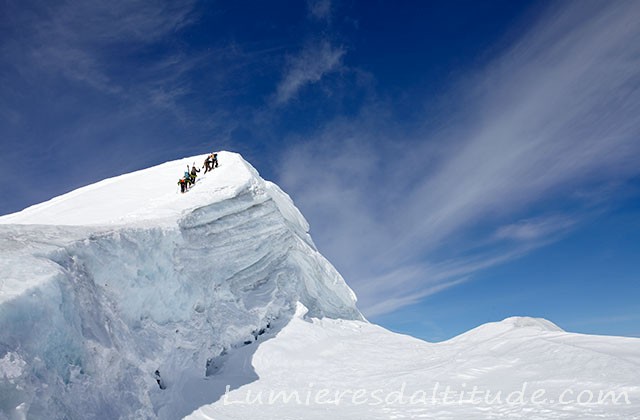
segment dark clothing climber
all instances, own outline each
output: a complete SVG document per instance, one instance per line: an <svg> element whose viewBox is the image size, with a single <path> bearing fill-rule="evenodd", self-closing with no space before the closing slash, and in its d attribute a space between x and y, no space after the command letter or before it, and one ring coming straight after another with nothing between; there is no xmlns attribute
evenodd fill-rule
<svg viewBox="0 0 640 420"><path fill-rule="evenodd" d="M197 174L201 171L195 167L195 162L191 170L190 175L193 182L194 183L195 183L197 176Z"/></svg>
<svg viewBox="0 0 640 420"><path fill-rule="evenodd" d="M211 157L212 156L208 155L205 160L202 168L204 169L204 174L205 174L212 169L211 164Z"/></svg>
<svg viewBox="0 0 640 420"><path fill-rule="evenodd" d="M178 185L179 183L181 189L181 193L185 193L188 189L187 182L185 178L181 178L178 182Z"/></svg>
<svg viewBox="0 0 640 420"><path fill-rule="evenodd" d="M205 168L205 172L203 173L208 173L206 172L211 171L216 167L218 167L217 154L218 153L212 153L206 157L203 168Z"/></svg>
<svg viewBox="0 0 640 420"><path fill-rule="evenodd" d="M154 372L154 376L159 387L162 390L166 389L166 386L160 375L159 369Z"/></svg>

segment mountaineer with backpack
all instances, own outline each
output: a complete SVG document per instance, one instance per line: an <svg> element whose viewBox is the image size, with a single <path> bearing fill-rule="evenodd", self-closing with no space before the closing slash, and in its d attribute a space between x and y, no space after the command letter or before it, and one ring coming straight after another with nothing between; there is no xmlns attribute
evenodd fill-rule
<svg viewBox="0 0 640 420"><path fill-rule="evenodd" d="M205 159L204 163L202 168L204 169L204 174L205 174L212 169L211 166L211 155L208 155Z"/></svg>
<svg viewBox="0 0 640 420"><path fill-rule="evenodd" d="M217 168L218 166L218 154L214 152L213 152L204 160L204 164L202 167L204 168L204 172L205 174L210 171L213 171L213 168Z"/></svg>
<svg viewBox="0 0 640 420"><path fill-rule="evenodd" d="M204 162L203 168L205 169L204 173L208 173L206 172L211 171L216 167L218 167L217 153L213 152L211 154L207 156Z"/></svg>
<svg viewBox="0 0 640 420"><path fill-rule="evenodd" d="M201 170L197 169L194 162L190 172L190 176L193 184L195 184L197 176L197 175L200 171Z"/></svg>
<svg viewBox="0 0 640 420"><path fill-rule="evenodd" d="M187 166L187 171L184 172L184 178L187 184L187 186L192 185L193 185L193 183L190 174L190 169L188 164Z"/></svg>
<svg viewBox="0 0 640 420"><path fill-rule="evenodd" d="M186 179L183 177L178 181L178 185L179 183L181 189L181 193L184 193L188 191L188 188Z"/></svg>

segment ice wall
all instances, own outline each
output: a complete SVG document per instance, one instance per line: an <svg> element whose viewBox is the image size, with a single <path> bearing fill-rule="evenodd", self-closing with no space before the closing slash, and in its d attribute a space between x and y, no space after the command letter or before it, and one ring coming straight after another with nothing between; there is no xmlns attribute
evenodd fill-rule
<svg viewBox="0 0 640 420"><path fill-rule="evenodd" d="M174 419L218 398L221 384L240 385L257 378L245 362L257 343L275 334L295 312L297 302L303 303L314 317L362 319L355 306L355 296L329 262L318 253L308 233L308 225L287 195L274 184L264 181L239 155L223 154L220 169L202 178L192 191L181 197L173 184L156 194L166 198L140 197L140 207L119 196L118 182L131 182L127 175L102 183L108 187L86 187L90 200L81 191L18 214L0 218L0 249L2 253L0 289L0 418L63 418L72 419L155 418ZM80 214L76 219L65 213L66 223L56 225L48 219L62 206ZM149 169L160 174L177 169L178 163ZM116 211L101 213L99 203L107 200ZM161 390L153 373L158 369L165 390ZM24 224L44 221L47 225Z"/></svg>

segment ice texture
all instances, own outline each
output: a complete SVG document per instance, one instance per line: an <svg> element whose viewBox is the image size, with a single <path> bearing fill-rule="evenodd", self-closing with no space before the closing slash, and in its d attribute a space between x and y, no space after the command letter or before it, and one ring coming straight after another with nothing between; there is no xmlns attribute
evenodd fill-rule
<svg viewBox="0 0 640 420"><path fill-rule="evenodd" d="M351 319L363 319L356 307L354 295L337 271L317 250L309 235L307 222L282 190L259 177L257 171L236 153L219 153L220 167L203 176L188 193L180 194L176 182L189 163L201 164L204 156L192 157L100 182L0 219L0 418L130 419L149 418L174 419L188 414L199 406L217 400L224 383L240 385L257 378L250 365L241 367L260 341L273 336L294 315L298 301L308 307L310 316ZM167 389L159 389L156 369ZM222 381L221 371L231 372Z"/></svg>

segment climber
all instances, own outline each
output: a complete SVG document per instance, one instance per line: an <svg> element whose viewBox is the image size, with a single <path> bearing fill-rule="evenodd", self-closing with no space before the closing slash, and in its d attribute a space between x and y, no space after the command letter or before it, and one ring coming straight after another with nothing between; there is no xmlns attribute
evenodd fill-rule
<svg viewBox="0 0 640 420"><path fill-rule="evenodd" d="M205 168L205 172L203 173L208 173L206 172L211 171L216 167L218 167L217 154L218 153L212 152L205 160L203 168Z"/></svg>
<svg viewBox="0 0 640 420"><path fill-rule="evenodd" d="M190 176L192 180L193 183L195 184L197 176L197 173L201 172L199 171L201 170L197 169L194 161L194 163L191 169Z"/></svg>
<svg viewBox="0 0 640 420"><path fill-rule="evenodd" d="M208 155L205 160L202 168L204 169L204 173L205 175L208 171L212 170L212 162L211 155Z"/></svg>
<svg viewBox="0 0 640 420"><path fill-rule="evenodd" d="M191 178L189 165L187 165L187 171L184 172L184 178L186 182L187 186L192 185L193 185L193 182Z"/></svg>
<svg viewBox="0 0 640 420"><path fill-rule="evenodd" d="M166 386L160 375L159 369L154 372L154 377L160 389L162 390L166 389Z"/></svg>
<svg viewBox="0 0 640 420"><path fill-rule="evenodd" d="M181 193L184 193L188 190L187 186L187 182L185 178L181 178L178 182L178 185L179 183L181 189Z"/></svg>

